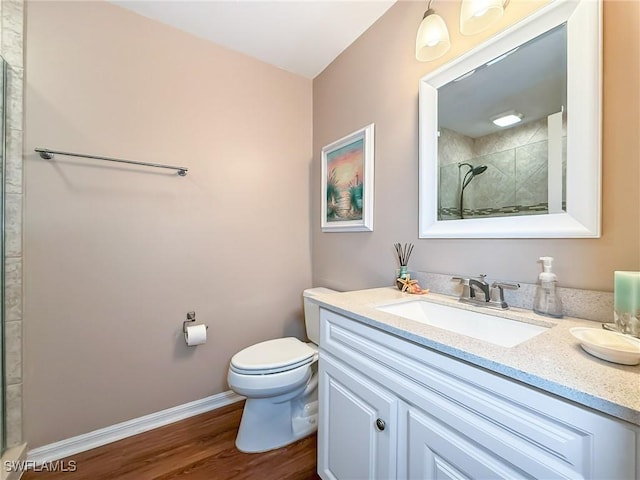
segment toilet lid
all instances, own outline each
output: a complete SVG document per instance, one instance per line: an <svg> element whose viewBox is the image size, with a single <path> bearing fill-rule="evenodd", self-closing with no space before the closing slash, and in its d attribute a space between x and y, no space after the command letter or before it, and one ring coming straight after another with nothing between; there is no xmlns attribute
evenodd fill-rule
<svg viewBox="0 0 640 480"><path fill-rule="evenodd" d="M234 369L248 373L254 373L259 374L267 372L274 373L290 369L293 366L299 366L312 361L316 351L305 343L294 337L287 337L262 342L251 346L244 349L234 355L231 360L231 365Z"/></svg>

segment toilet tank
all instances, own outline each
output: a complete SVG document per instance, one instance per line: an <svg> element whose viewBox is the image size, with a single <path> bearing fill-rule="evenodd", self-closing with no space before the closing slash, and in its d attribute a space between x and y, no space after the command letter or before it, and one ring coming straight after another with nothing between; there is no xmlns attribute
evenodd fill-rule
<svg viewBox="0 0 640 480"><path fill-rule="evenodd" d="M337 291L322 287L317 287L304 290L303 293L304 311L306 331L308 337L310 341L317 345L319 344L319 330L320 326L319 311L319 306L311 301L309 300L313 297L320 294L337 293Z"/></svg>

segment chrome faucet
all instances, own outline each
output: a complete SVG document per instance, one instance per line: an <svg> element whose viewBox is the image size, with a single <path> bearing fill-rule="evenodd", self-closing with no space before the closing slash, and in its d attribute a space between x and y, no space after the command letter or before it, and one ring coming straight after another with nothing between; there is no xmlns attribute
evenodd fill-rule
<svg viewBox="0 0 640 480"><path fill-rule="evenodd" d="M504 298L504 289L516 290L521 287L518 283L502 282L493 282L491 286L490 300L488 301L493 305L499 305L499 308L504 309L508 309L509 307Z"/></svg>
<svg viewBox="0 0 640 480"><path fill-rule="evenodd" d="M463 288L458 302L471 304L490 308L503 309L510 308L504 298L504 289L510 289L514 290L520 287L519 283L501 282L494 282L490 285L485 281L486 275L482 274L476 279L474 278L452 277L452 280L458 280Z"/></svg>
<svg viewBox="0 0 640 480"><path fill-rule="evenodd" d="M491 297L489 284L485 281L486 275L480 273L479 280L473 279L469 279L470 293L470 298L477 298L475 293L480 293L484 294L484 301L489 302Z"/></svg>

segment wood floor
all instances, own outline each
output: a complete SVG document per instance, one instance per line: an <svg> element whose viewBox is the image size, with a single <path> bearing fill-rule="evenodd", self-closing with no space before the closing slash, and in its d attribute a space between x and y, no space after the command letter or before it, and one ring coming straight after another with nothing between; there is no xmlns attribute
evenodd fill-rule
<svg viewBox="0 0 640 480"><path fill-rule="evenodd" d="M22 480L98 480L111 479L134 480L168 480L172 479L197 480L255 479L268 480L317 480L316 467L316 434L283 448L260 454L246 454L238 451L234 444L244 402L234 404L85 452L71 456L59 464L70 470L74 460L76 467L76 472L46 472L29 471L23 475Z"/></svg>

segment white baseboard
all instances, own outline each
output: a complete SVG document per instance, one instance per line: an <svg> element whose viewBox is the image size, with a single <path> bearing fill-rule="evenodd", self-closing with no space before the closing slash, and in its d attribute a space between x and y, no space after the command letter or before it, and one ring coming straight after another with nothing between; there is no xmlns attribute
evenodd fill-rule
<svg viewBox="0 0 640 480"><path fill-rule="evenodd" d="M33 449L28 452L27 460L38 465L43 463L57 460L150 430L193 416L231 404L244 399L244 398L231 391L227 391L215 395L164 410L80 435Z"/></svg>

